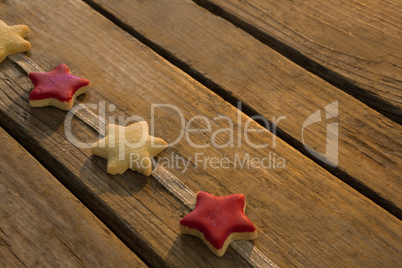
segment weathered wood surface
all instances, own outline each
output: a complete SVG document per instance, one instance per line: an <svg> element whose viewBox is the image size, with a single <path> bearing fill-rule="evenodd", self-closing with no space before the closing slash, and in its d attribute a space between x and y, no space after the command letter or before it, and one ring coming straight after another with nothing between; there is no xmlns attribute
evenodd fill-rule
<svg viewBox="0 0 402 268"><path fill-rule="evenodd" d="M270 44L303 66L361 99L371 106L397 121L402 123L402 27L402 2L390 0L368 0L327 1L315 0L311 1L241 0L194 0L207 7L215 6L215 10L237 25L243 28L265 42Z"/></svg>
<svg viewBox="0 0 402 268"><path fill-rule="evenodd" d="M1 128L0 129L0 230L0 267L7 267L143 267L147 266L126 246L122 242L38 162Z"/></svg>
<svg viewBox="0 0 402 268"><path fill-rule="evenodd" d="M331 171L399 217L402 217L402 127L368 107L349 95L303 69L226 21L213 15L189 0L169 1L130 1L95 0L99 10L105 10L116 17L127 30L133 29L147 39L154 43L153 47L165 49L185 64L184 69L193 74L197 72L203 76L202 81L208 80L217 85L219 92L224 91L223 96L231 95L240 100L257 113L274 122L279 122L277 127L285 133L278 133L298 149L304 151L302 135L303 125L307 118L315 112L321 110L322 121L307 127L304 131L305 144L311 148L322 153L326 152L327 123L339 122L339 163L336 168L326 167ZM338 117L331 120L325 120L325 106L337 100L339 105ZM287 118L278 120L282 115ZM308 156L314 158L310 153L306 152Z"/></svg>
<svg viewBox="0 0 402 268"><path fill-rule="evenodd" d="M204 190L217 195L241 192L247 196L248 208L246 213L258 228L259 236L254 245L280 266L356 266L375 267L379 266L398 267L401 256L401 224L397 219L343 183L278 138L274 148L254 149L242 138L243 145L234 147L195 149L184 139L164 152L160 157L181 156L192 159L191 167L183 174L180 169L169 169L194 191ZM215 257L198 238L179 235L178 222L188 210L153 179L131 172L118 176L110 176L105 173L106 163L102 158L90 157L89 149L80 149L66 139L64 123L65 112L52 108L34 109L29 107L27 100L31 84L19 68L8 60L0 64L0 123L54 174L144 260L151 265L188 267L200 265L209 266L246 266L246 262L231 249L221 258ZM0 4L0 16L9 24L24 22L31 27L30 41L34 47L29 56L48 71L63 61L69 66L72 73L89 79L93 86L84 99L85 104L105 101L118 107L111 115L139 115L150 121L151 104L162 103L175 105L182 110L186 120L199 114L211 119L223 114L234 122L234 134L237 138L239 125L243 126L249 118L241 113L239 123L235 108L170 64L86 5L76 0L59 1L42 0L34 2L18 1ZM232 157L236 152L241 158L246 155L261 158L273 153L286 159L286 169L247 169L233 168L221 169L194 167L194 154L203 152L205 157ZM156 115L155 135L171 142L179 133L180 121L173 110L159 109ZM195 133L189 134L195 143L212 143L214 131L229 126L225 120L216 120L211 123L212 133ZM98 136L78 119L73 126L74 133L81 141L95 142ZM251 134L249 139L255 144L272 143L273 135L253 122L250 126L264 132ZM220 133L216 138L220 144L227 143L229 133ZM192 127L205 127L204 122L195 120Z"/></svg>

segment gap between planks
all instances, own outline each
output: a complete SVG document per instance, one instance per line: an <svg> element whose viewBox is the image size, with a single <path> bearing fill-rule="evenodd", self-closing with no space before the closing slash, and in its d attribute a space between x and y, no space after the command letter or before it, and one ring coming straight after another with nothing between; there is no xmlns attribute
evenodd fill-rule
<svg viewBox="0 0 402 268"><path fill-rule="evenodd" d="M338 167L334 167L315 158L311 154L299 140L277 126L272 121L262 115L255 109L249 105L241 101L217 83L207 77L170 51L146 37L130 25L119 18L100 4L92 0L82 0L121 29L127 32L155 52L205 86L242 112L250 117L257 116L266 119L269 123L269 130L275 135L309 158L342 181L369 199L400 220L402 220L402 209L398 207L395 203L383 197L378 193L343 170ZM313 73L342 90L347 92L346 88L354 88L353 92L364 90L354 85L346 79L341 76L339 80L327 81L331 76L327 78L323 77L316 73L317 68L325 69L328 74L333 72L316 62L310 63L311 60L293 48L267 35L252 25L248 24L237 17L208 1L204 0L191 0L201 7L206 9L214 14L223 18L249 34L264 44L275 50L308 71ZM254 119L259 125L267 129L263 121L259 119ZM353 96L360 100L359 96ZM394 120L396 118L389 118Z"/></svg>
<svg viewBox="0 0 402 268"><path fill-rule="evenodd" d="M0 266L7 267L18 267L20 263L25 267L38 266L96 266L102 265L115 266L123 262L134 267L147 267L134 252L130 249L85 206L46 169L12 137L9 133L0 126L0 157L3 161L0 161L0 198L3 204L8 204L0 208Z"/></svg>
<svg viewBox="0 0 402 268"><path fill-rule="evenodd" d="M303 157L303 161L305 161L307 165L306 172L308 173L311 172L311 174L318 178L318 180L312 180L310 176L306 176L306 174L298 171L300 170L304 170L304 168L300 168L301 166L302 165L297 165L299 168L297 169L293 169L292 166L289 167L294 176L290 176L289 173L281 173L280 180L284 179L281 184L279 181L275 181L275 179L280 177L272 177L274 179L269 181L276 187L283 188L282 183L287 185L286 193L290 193L288 188L294 189L291 187L295 184L289 183L287 179L291 179L296 178L300 176L305 181L313 183L313 185L327 185L322 190L322 195L315 195L316 192L314 192L314 200L318 199L319 200L324 199L335 206L340 212L345 211L347 207L349 207L348 203L342 200L345 198L350 201L349 194L354 194L352 195L358 198L354 200L359 200L359 202L363 202L365 204L372 204L367 207L368 208L363 210L361 209L357 210L350 206L350 207L354 213L353 215L350 215L351 219L356 221L359 223L354 227L359 228L362 226L372 226L371 221L367 221L363 220L357 216L361 214L366 215L370 214L370 211L375 211L377 212L372 214L376 215L380 215L384 216L379 219L385 218L392 222L397 221L392 217L386 213L376 206L373 205L368 199L364 198L357 194L353 190L348 187L343 187L345 186L326 172L322 173L324 171L315 165L313 165L309 159ZM41 152L37 152L37 155L42 158L46 162L50 162L47 164L53 167L54 171L62 177L70 182L69 179L78 179L73 176L79 176L79 181L83 184L88 184L89 190L99 190L92 185L92 181L88 182L86 176L82 176L83 173L80 171L86 171L87 169L87 162L85 162L86 165L84 165L82 170L77 171L73 169L72 164L70 164L71 160L75 161L75 157L80 157L83 152L79 151L71 146L68 151L63 151L67 156L67 163L60 161L64 159L62 154L60 155L53 152L55 148L59 148L64 144L63 140L53 144L49 148L48 142L42 139L43 135L41 137L33 133L33 129L28 128L33 127L37 132L36 128L43 127L43 124L37 124L38 126L27 126L27 122L32 122L26 115L29 114L30 109L26 107L26 112L22 109L28 105L18 97L15 99L11 99L21 106L17 108L15 104L8 108L14 108L15 110L16 114L12 113L14 110L9 110L3 111L2 117L7 120L13 117L16 123L17 124L10 124L9 127L13 129L22 136L19 138L23 141L31 148L35 146L34 144L38 144L44 146L43 152L44 150L45 155L40 155ZM89 71L91 65L87 66L84 63L84 61L81 61L79 52L81 51L74 50L70 49L74 52L69 54L68 55L69 50L69 46L64 46L60 48L53 49L53 43L44 41L40 42L34 38L39 46L43 50L37 49L33 51L33 58L37 60L41 63L45 65L49 68L57 62L64 59L64 60L71 61L74 70L79 70L81 65L83 70L88 70L87 74L92 72ZM201 106L206 107L210 108L204 111L208 112L211 108L213 112L209 115L213 115L219 110L216 110L216 100L219 100L218 104L220 103L224 109L224 111L228 109L232 112L235 112L235 108L220 101L220 98L210 92L202 87L196 86L198 85L191 82L184 84L189 86L184 87L183 81L180 84L180 80L175 80L174 86L170 86L167 84L159 86L160 91L152 97L152 101L159 100L159 102L161 98L167 98L170 102L173 99L169 99L169 95L173 92L173 93L182 92L177 90L177 85L182 85L181 89L183 88L188 90L191 94L196 95L201 93L198 92L201 92L205 95L201 95L206 99L203 98L205 102L209 106ZM295 263L301 264L300 260L302 260L307 257L310 258L305 260L304 264L309 263L314 263L310 260L313 258L318 260L315 261L327 262L329 258L328 259L328 255L322 254L322 246L326 247L325 243L323 246L322 241L327 241L327 237L331 237L334 235L338 236L338 232L328 232L327 234L319 239L320 243L319 242L320 253L311 255L312 254L298 254L306 248L307 244L299 244L299 248L297 251L293 250L296 245L293 244L289 250L290 251L284 251L282 255L277 259L282 263L286 262L290 264L290 262ZM238 175L243 173L243 175L251 178L257 178L246 172L240 172L237 174L222 174L222 184L216 183L212 180L209 184L209 181L203 182L202 188L203 190L205 185L206 189L215 189L212 191L217 191L221 193L232 192L238 192L240 187L234 187L232 181L237 176L240 180L240 176L243 180L243 176ZM135 66L136 59L142 62L141 64L152 62L154 61L148 59L151 57L145 58L140 54L134 54L133 50L127 49L122 45L126 44L126 46L128 42L124 42L124 41L120 43L116 41L117 42L107 41L108 39L106 35L101 32L95 33L100 39L105 41L106 47L111 47L106 44L114 43L113 48L120 49L123 53L127 53L130 59L136 58L134 60L130 60L130 66ZM98 186L98 182L103 182L103 184L99 184L102 191L106 190L105 187L111 185L115 186L115 182L119 183L123 183L124 186L128 186L126 182L121 177L117 177L112 179L108 178L109 177L102 173L103 169L99 171L95 164L93 167L94 172L90 172L86 174L90 177L97 173L98 177L94 179ZM141 110L141 104L144 100L146 107L150 104L145 100L136 96L135 94L131 95L131 99L129 99L126 103L124 99L119 99L113 94L111 94L110 99L113 103L118 103L126 110L129 115L130 111L134 112L132 105L133 101L140 107L136 107L136 109ZM163 189L158 188L157 185L151 185L161 190L159 191L152 191L151 198L147 198L147 194L150 187L146 186L148 185L147 183L145 187L142 191L136 192L132 189L129 188L130 192L141 198L145 203L147 201L152 203L159 194L164 193ZM288 219L288 214L286 213L281 215L284 217L270 217L264 218L264 222L268 224L266 221L276 221L278 220L283 222L277 225L271 224L276 227L276 232L272 233L273 237L278 237L278 232L282 234L281 230L282 226L286 226L290 223L287 219ZM149 90L148 88L144 88L140 86L140 81L136 81L137 77L134 79L130 79L133 75L133 69L135 73L135 67L131 67L130 72L124 76L124 82L127 78L128 83L123 85L123 82L119 83L117 78L122 77L116 74L114 79L114 83L119 86L125 88L127 88L123 86L132 83L138 87L144 90ZM111 85L112 82L105 81L105 86L103 89L103 93L94 91L90 94L86 96L89 103L94 100L99 101L99 99L103 99L108 96L107 92L105 88L109 87L115 89ZM41 116L38 118L42 118L48 123L53 123L54 120L49 122L46 119L52 118L55 119L56 123L58 122L61 116L61 112L55 111L53 117L46 112L49 109L44 109L42 110L34 110L34 114ZM327 219L335 218L340 221L339 224L340 227L343 226L342 222L345 221L348 223L351 221L347 218L335 217L333 213L329 213L324 213L325 217L321 218L320 220L314 221L314 225L319 225L323 222L326 222ZM304 219L311 223L309 219L315 219L316 215L322 215L322 207L312 206L311 207L307 205L308 209L305 213L311 213L309 217ZM188 179L184 178L188 184L193 186L192 189L197 189L201 188L196 178L201 178L208 174L203 173L201 174L196 174ZM128 207L126 205L125 209L130 210L130 217L124 218L124 222L120 222L124 225L127 220L127 225L132 224L139 223L139 227L142 227L141 222L136 222L135 218L131 216L133 212L136 212L136 207L138 206ZM268 252L272 252L272 254L278 256L278 252L282 253L281 248L276 246L278 242L272 240L267 236L265 236L269 243ZM53 22L49 24L50 30L54 29L54 24L58 20L59 14L48 11L45 18L47 22ZM59 127L58 129L59 124L54 124L50 124L49 128L53 125L53 128L57 128L55 129L60 131L52 132L50 133L56 133L53 135L44 135L52 141L56 141L58 137L59 138L64 137L64 135L58 136L58 134L63 134L61 133ZM256 192L253 196L261 197L261 201L268 207L273 203L275 204L275 200L276 195L271 196L269 202L266 202L264 197L267 196L267 193L263 194ZM121 195L126 192L116 191L120 188L112 188L114 189L113 193L117 192L119 194L113 196L115 200L119 202L124 201L122 206L128 202L133 200L133 198L120 198ZM280 198L280 202L276 203L277 204L283 204L283 201L290 202L296 206L300 203L300 204L304 204L304 201L306 201L306 198L296 199L297 202L291 202L296 200L292 199L285 198L287 199ZM25 92L28 92L30 86L26 83L26 77L21 78L16 72L17 77L19 77L18 81L23 87L25 91L22 96L27 96ZM336 239L337 243L328 243L326 249L330 248L331 250L325 253L333 255L336 253L334 246L339 245L339 243L343 243L343 241ZM161 75L157 69L156 72L145 72L145 73L149 75L145 78L149 81L156 78L159 79ZM327 197L328 193L332 196L335 192L335 194L339 191L341 193L345 193L346 195L339 196L339 200L335 203ZM69 44L70 40L74 40L74 44L77 41L68 36L67 37L63 36L65 33L61 34L56 34L56 36L71 46L73 44ZM299 154L284 143L282 144L292 152L289 156L291 160L300 158ZM88 13L84 13L84 16L79 16L78 19L89 17L89 19L95 20L97 17L101 21L106 21L106 19L101 20L100 16L92 16L94 17L89 16L89 10ZM343 259L345 255L345 251L344 247L338 247L342 249L341 251L343 253L337 256L333 263L338 262ZM352 246L356 246L355 249L364 254L369 251L365 250L367 249L361 250L354 242L344 245L348 248L350 244ZM85 48L81 48L87 52L87 53L83 55L98 55L96 50L90 50L86 47ZM310 231L307 229L299 230L303 233L307 233L309 235L307 238L315 237L315 232ZM249 180L251 181L247 181L247 185L253 185L256 187L261 187L261 185L258 181L254 180ZM183 107L188 107L185 99L182 104L180 101L180 98L175 98L173 103L179 102L177 103ZM152 225L144 229L139 228L140 233L141 237L148 235L146 230L152 227ZM42 33L38 27L38 26L42 24L39 23L36 28L37 32L35 33L39 36L43 36L45 39L46 37L43 31ZM174 72L174 77L178 76L187 82L187 76L182 76L181 72ZM81 25L86 26L86 23L82 23L79 19L78 22L73 20L69 22L71 22L72 26L76 26L80 23ZM203 256L203 247L197 248L197 253L195 257L199 256ZM165 222L168 222L176 224L176 217L172 220L168 217L164 218ZM302 194L310 197L311 189L306 187L306 191ZM46 61L44 55L53 55L57 56L57 59L52 59L49 57ZM253 214L254 212L251 205L251 210L249 210L250 215L255 217L259 220L257 214ZM60 163L64 163L67 165L64 169L58 170ZM163 244L163 236L157 236L161 238L160 241L158 238L158 245ZM327 209L327 202L320 202L319 204ZM297 220L295 225L296 229L303 225L299 222ZM299 213L300 211L298 208L295 212L294 216L298 216L303 213ZM292 232L292 240L294 237L298 237L298 232ZM219 188L225 183L228 187L227 190ZM281 242L283 240L289 240L288 237L282 237L277 241ZM261 246L264 242L263 238L256 242ZM159 96L165 92L165 87L169 92L169 94L163 95L160 98ZM168 125L163 129L168 132L172 127ZM109 56L114 59L119 59L114 53ZM95 36L94 34L89 32L87 37L90 38ZM97 64L96 69L100 67L105 74L106 70ZM327 183L329 178L333 183L332 187ZM138 51L141 52L141 46L134 46ZM296 184L301 186L303 181L296 181L295 179ZM354 255L351 260L357 260L359 256ZM127 234L124 236L131 241L132 241L134 237L127 237ZM156 219L154 220L162 226L163 226L163 223ZM5 104L9 103L8 97L5 97ZM170 120L170 116L164 114L163 118L167 118ZM121 213L120 207L116 206L117 212ZM86 197L88 198L85 200L92 204L93 200L87 200L91 198ZM105 202L110 205L107 199L102 199L102 202ZM389 230L387 228L377 230L381 233L384 230ZM137 44L139 42L134 42L134 38L129 38L133 43ZM14 72L14 68L8 69L8 71L12 73ZM180 147L182 148L181 152L185 152L186 147ZM382 251L380 257L385 256L384 250ZM80 160L87 161L87 158L81 157ZM187 249L191 243L187 244L186 242L186 247L182 249ZM75 187L76 182L72 181L72 187ZM53 40L55 39L52 35L48 40ZM26 132L31 135L26 136L22 135ZM322 228L323 231L327 230L328 225L324 228ZM372 243L368 243L366 246L371 247ZM276 176L276 172L272 172L272 176ZM140 182L142 181L140 176L134 176L140 178L138 181ZM258 204L262 203L255 203L254 207L258 207ZM308 228L312 228L312 224L308 224ZM317 247L313 248L309 247L313 252ZM69 6L74 6L69 1L66 3L71 5ZM376 260L370 257L370 260L376 262ZM268 190L272 187L266 187L264 189ZM328 221L329 225L333 223L333 221ZM361 228L367 230L371 230L371 228ZM69 14L64 8L64 12L68 15ZM356 241L353 236L349 239L353 239L353 241ZM290 162L297 164L299 161ZM124 34L125 39L129 35ZM92 74L95 80L96 74ZM48 132L46 127L44 134ZM330 208L330 212L334 212L334 210ZM175 239L177 235L173 235L173 239ZM69 173L65 170L70 168ZM153 69L147 68L146 70L155 70ZM376 220L376 218L368 217L373 219L371 220ZM36 20L33 18L29 18L33 21ZM213 180L213 174L210 174L210 175ZM169 195L166 195L166 198L169 199ZM387 225L390 224L387 222L383 222ZM34 10L31 5L30 10ZM32 121L37 123L37 119ZM153 207L153 209L157 210L157 207ZM387 244L392 244L387 240ZM375 251L373 256L377 256ZM249 199L252 203L253 198ZM126 211L123 215L127 216ZM87 60L85 61L90 63L92 62ZM170 66L169 65L169 68L176 69ZM327 189L333 189L329 192ZM265 229L268 231L271 229L267 228ZM339 237L345 240L345 237ZM81 14L79 11L75 13ZM91 14L95 14L95 12L91 12ZM117 29L117 27L115 32L119 32ZM98 85L102 82L98 81ZM77 152L70 155L67 154ZM73 155L73 159L69 158ZM360 203L356 203L356 205L360 205ZM260 226L264 226L261 222ZM22 15L19 15L20 20ZM80 166L83 163L79 162ZM104 166L99 163L99 166ZM126 176L121 176L127 179ZM336 204L342 204L342 206L340 205L339 206ZM15 76L10 74L13 78ZM121 90L117 92L124 92ZM180 96L179 94L173 96ZM102 195L103 198L107 196ZM312 169L307 168L310 166ZM87 11L84 8L83 11ZM40 10L38 14L41 14ZM80 30L80 27L76 28ZM50 50L53 53L49 53ZM6 84L4 88L7 88ZM229 112L223 114L229 114ZM23 130L20 130L22 126ZM242 187L243 191L245 187ZM279 193L283 193L281 190ZM174 204L174 200L170 200L173 202ZM306 208L306 205L302 206ZM288 205L287 208L291 208ZM315 211L312 214L311 211ZM349 227L349 224L345 225ZM374 236L373 239L377 239ZM270 250L272 247L274 250ZM287 256L290 259L286 259ZM87 30L88 28L83 27ZM152 91L146 91L149 92L154 92ZM108 26L104 28L109 28ZM41 46L38 44L43 44ZM102 78L98 80L103 80ZM19 117L16 119L17 115ZM278 150L281 149L282 148L278 148ZM272 210L269 211L273 213ZM367 216L363 218L364 220ZM121 228L120 226L116 228ZM156 233L159 235L161 233ZM210 256L209 254L205 256ZM116 65L113 66L116 68ZM163 82L164 80L159 81ZM306 167L304 164L303 167ZM275 208L272 209L275 211ZM78 4L78 0L76 3ZM6 62L6 66L8 66L7 64ZM94 161L96 160L98 159L94 159ZM334 186L338 186L334 188ZM321 190L321 186L319 189ZM308 240L312 242L314 241ZM294 261L294 259L298 259ZM160 59L159 57L156 58ZM288 210L285 211L289 212ZM62 4L62 2L59 3ZM55 34L55 32L52 33ZM38 34L41 33L41 35ZM221 112L221 110L218 111ZM68 144L65 145L68 146ZM48 151L45 150L48 149ZM131 183L131 177L130 180ZM394 241L394 239L391 240ZM388 246L385 247L388 248ZM109 25L104 25L107 26ZM153 59L155 58L150 58ZM48 63L46 64L43 63ZM171 77L173 76L168 76ZM103 86L103 81L102 84ZM192 153L192 148L191 151ZM237 256L232 256L235 257Z"/></svg>
<svg viewBox="0 0 402 268"><path fill-rule="evenodd" d="M190 0L192 1L201 7L206 9L215 15L221 17L252 36L256 39L306 70L316 75L331 84L354 97L388 118L399 124L402 124L402 111L389 102L362 88L356 85L346 77L326 67L322 64L310 58L295 48L289 45L272 35L260 29L254 25L216 4L207 0ZM384 109L379 109L379 107L384 107ZM86 1L93 1L91 0L83 0Z"/></svg>

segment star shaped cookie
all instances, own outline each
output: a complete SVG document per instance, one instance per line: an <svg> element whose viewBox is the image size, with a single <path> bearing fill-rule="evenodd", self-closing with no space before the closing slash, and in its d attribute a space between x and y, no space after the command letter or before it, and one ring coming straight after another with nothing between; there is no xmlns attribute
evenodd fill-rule
<svg viewBox="0 0 402 268"><path fill-rule="evenodd" d="M72 107L77 96L87 91L90 82L88 80L72 75L66 64L61 64L53 70L49 72L37 73L29 73L29 77L33 83L34 87L29 96L29 102L32 107L54 106L64 110L70 110Z"/></svg>
<svg viewBox="0 0 402 268"><path fill-rule="evenodd" d="M114 175L123 173L129 168L135 171L142 173L147 176L151 175L152 167L151 158L155 156L169 146L167 144L163 139L155 137L149 135L149 128L147 122L141 121L125 127L119 125L109 124L106 131L106 136L94 144L91 149L92 154L102 157L108 160L107 165L107 172Z"/></svg>
<svg viewBox="0 0 402 268"><path fill-rule="evenodd" d="M2 62L8 55L16 53L24 52L31 49L31 44L27 41L23 39L29 32L29 28L25 25L21 25L9 26L4 22L0 19L0 62Z"/></svg>
<svg viewBox="0 0 402 268"><path fill-rule="evenodd" d="M220 197L215 196L202 191L197 194L197 201L195 209L184 217L180 222L180 233L193 235L198 237L203 240L210 250L214 252L218 256L223 256L231 242L235 240L249 240L257 238L257 231L252 223L244 213L246 204L244 195L240 194L236 194Z"/></svg>

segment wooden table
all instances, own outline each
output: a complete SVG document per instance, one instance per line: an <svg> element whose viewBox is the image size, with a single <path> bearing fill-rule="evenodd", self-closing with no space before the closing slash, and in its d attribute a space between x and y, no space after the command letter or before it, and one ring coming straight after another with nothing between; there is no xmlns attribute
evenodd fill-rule
<svg viewBox="0 0 402 268"><path fill-rule="evenodd" d="M28 39L34 48L26 54L47 72L61 63L66 63L74 74L91 80L92 88L80 100L87 104L112 103L117 107L107 112L114 116L140 116L150 123L154 118L155 135L173 143L184 126L176 109L159 107L152 115L153 104L172 105L182 112L184 122L193 129L207 129L206 120L211 123L209 130L187 133L182 139L159 155L157 159L182 158L190 161L187 169L171 166L166 168L194 192L203 190L216 195L244 193L248 204L246 213L258 229L258 238L252 243L278 267L399 267L402 260L402 181L402 40L402 3L394 0L347 1L201 0L148 1L132 0L47 0L27 1L0 1L0 18L9 25L26 24L31 30ZM91 155L90 149L77 147L66 135L64 122L67 114L55 108L31 108L27 99L32 86L24 71L8 59L0 64L0 267L67 266L138 267L142 266L205 267L252 266L231 247L222 258L214 256L198 238L179 234L178 222L190 210L152 177L147 177L131 171L115 176L106 173L106 160ZM77 140L92 143L98 139L98 133L74 117L72 131ZM235 157L261 159L270 157L271 166L240 167ZM221 167L195 160L196 153L206 159L229 157L229 164ZM337 149L337 163L325 161L312 152L325 153L328 146ZM314 124L308 121L315 112L321 116ZM244 127L256 130L245 135ZM263 149L252 145L268 144ZM194 144L207 146L195 148Z"/></svg>

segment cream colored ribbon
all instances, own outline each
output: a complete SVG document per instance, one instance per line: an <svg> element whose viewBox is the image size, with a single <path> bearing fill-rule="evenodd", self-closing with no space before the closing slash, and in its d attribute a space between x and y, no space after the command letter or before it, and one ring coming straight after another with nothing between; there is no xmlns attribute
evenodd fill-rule
<svg viewBox="0 0 402 268"><path fill-rule="evenodd" d="M165 168L161 166L156 166L152 172L152 176L172 194L189 208L194 210L196 199L196 193L183 184L182 181ZM275 268L279 267L266 256L255 246L250 241L244 240L239 240L231 243L230 246L234 249L247 261L254 267L265 267ZM105 136L105 128L100 126L101 125L106 126L106 119L100 117L89 109L86 105L75 99L76 104L80 106L75 109L75 115L84 122L90 126L100 134ZM28 57L20 52L16 54L10 55L7 57L20 66L28 74L32 72L44 72L37 64ZM157 163L153 160L154 165Z"/></svg>

